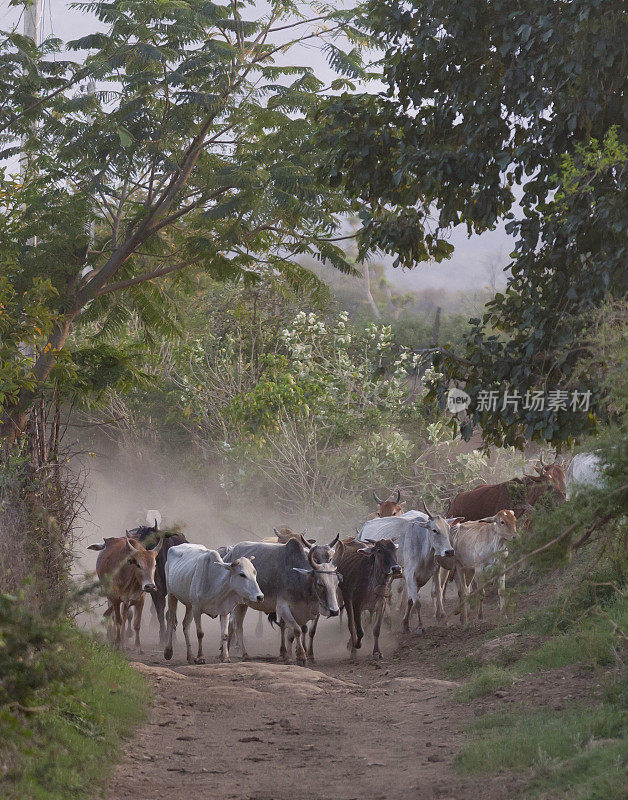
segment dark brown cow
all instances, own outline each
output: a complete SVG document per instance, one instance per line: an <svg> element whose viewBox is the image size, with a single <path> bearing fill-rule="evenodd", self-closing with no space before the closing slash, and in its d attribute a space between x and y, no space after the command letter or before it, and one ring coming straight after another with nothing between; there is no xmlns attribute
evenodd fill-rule
<svg viewBox="0 0 628 800"><path fill-rule="evenodd" d="M129 608L134 605L133 625L135 632L135 646L141 652L140 639L139 635L145 592L155 591L155 572L156 560L163 543L161 537L153 549L146 549L141 543L128 536L104 539L104 544L90 545L88 549L100 551L97 559L96 570L100 581L103 585L112 610L115 629L114 641L117 648L123 649L123 631Z"/></svg>
<svg viewBox="0 0 628 800"><path fill-rule="evenodd" d="M460 493L451 501L446 517L462 517L467 520L472 521L494 516L501 510L512 509L518 519L533 507L548 493L557 505L565 503L565 493L559 488L562 469L557 463L547 467L541 467L537 476L525 475L521 478L515 478L502 483L491 485L483 485L467 492ZM564 472L561 478L564 486Z"/></svg>
<svg viewBox="0 0 628 800"><path fill-rule="evenodd" d="M128 532L129 536L137 540L149 549L155 545L160 538L163 540L163 545L157 556L155 578L155 589L150 592L153 604L157 617L160 630L159 634L160 644L165 644L167 640L167 630L165 622L165 611L167 592L165 574L165 567L168 551L172 547L189 542L185 536L179 532L158 531L158 524L156 520L154 526L141 526Z"/></svg>
<svg viewBox="0 0 628 800"><path fill-rule="evenodd" d="M361 648L361 643L364 633L361 620L362 611L374 611L376 616L373 631L374 640L373 657L379 659L383 658L379 646L379 637L386 598L390 596L390 586L393 578L401 576L402 569L397 560L397 547L391 540L383 539L373 543L360 542L352 538L341 541L334 560L338 571L343 576L340 588L346 610L350 637L348 647L351 651L351 658L355 659L357 650Z"/></svg>
<svg viewBox="0 0 628 800"><path fill-rule="evenodd" d="M370 520L379 517L385 517L400 516L406 511L406 502L400 502L400 490L396 489L396 498L391 494L388 499L383 501L379 499L377 495L373 491L373 496L377 504L377 511L368 515L367 520Z"/></svg>

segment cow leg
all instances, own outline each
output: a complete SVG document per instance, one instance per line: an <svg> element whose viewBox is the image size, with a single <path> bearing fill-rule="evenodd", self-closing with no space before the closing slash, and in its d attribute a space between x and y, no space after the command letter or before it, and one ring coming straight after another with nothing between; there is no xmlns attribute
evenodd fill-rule
<svg viewBox="0 0 628 800"><path fill-rule="evenodd" d="M501 614L505 614L506 611L505 606L506 601L505 596L505 573L501 573L498 580L498 589L499 609Z"/></svg>
<svg viewBox="0 0 628 800"><path fill-rule="evenodd" d="M173 638L177 623L176 613L178 601L176 597L172 594L168 594L168 600L167 625L168 639L164 651L164 658L167 660L171 660L173 653Z"/></svg>
<svg viewBox="0 0 628 800"><path fill-rule="evenodd" d="M361 642L364 636L364 630L362 624L362 607L356 604L354 607L354 615L356 634L356 642L355 646L357 650L361 648Z"/></svg>
<svg viewBox="0 0 628 800"><path fill-rule="evenodd" d="M111 601L113 612L113 621L115 634L114 635L114 644L117 649L122 650L123 648L123 637L122 635L125 622L121 608L121 601L116 599Z"/></svg>
<svg viewBox="0 0 628 800"><path fill-rule="evenodd" d="M197 642L198 646L197 651L197 655L193 662L196 664L206 664L203 651L203 641L204 633L202 629L202 618L201 620L202 612L196 607L193 611L193 616L195 624L197 636ZM222 625L222 615L221 617L221 627Z"/></svg>
<svg viewBox="0 0 628 800"><path fill-rule="evenodd" d="M406 611L404 616L402 625L402 629L404 633L410 633L409 622L411 611L414 603L412 599L408 597L406 604Z"/></svg>
<svg viewBox="0 0 628 800"><path fill-rule="evenodd" d="M230 614L224 614L220 616L221 634L220 661L225 662L230 662L229 651L228 630L230 618Z"/></svg>
<svg viewBox="0 0 628 800"><path fill-rule="evenodd" d="M140 654L142 653L140 641L140 631L142 614L144 603L144 595L143 593L134 605L133 620L133 628L135 632L135 648Z"/></svg>
<svg viewBox="0 0 628 800"><path fill-rule="evenodd" d="M131 639L133 636L133 626L134 610L133 605L129 603L125 603L124 606L125 610L126 622L126 630L125 632L126 638Z"/></svg>
<svg viewBox="0 0 628 800"><path fill-rule="evenodd" d="M419 624L416 633L420 634L424 633L420 611L419 588L415 577L411 576L410 581L406 580L406 585L408 596L407 607L403 622L403 631L406 633L410 633L409 621L412 609L416 608Z"/></svg>
<svg viewBox="0 0 628 800"><path fill-rule="evenodd" d="M459 606L460 620L462 625L466 625L468 621L468 594L469 592L465 577L464 570L460 569L456 569L454 575L454 579L458 588Z"/></svg>
<svg viewBox="0 0 628 800"><path fill-rule="evenodd" d="M313 648L313 643L317 628L320 617L318 614L314 619L310 625L309 632L309 641L307 651L307 658L310 663L315 663Z"/></svg>
<svg viewBox="0 0 628 800"><path fill-rule="evenodd" d="M256 635L259 639L263 636L264 628L264 613L260 610L258 614L258 619L256 627Z"/></svg>
<svg viewBox="0 0 628 800"><path fill-rule="evenodd" d="M290 608L286 602L277 602L277 615L280 617L287 629L288 635L288 656L291 657L292 645L293 641L295 645L295 660L300 666L305 666L306 660L306 653L301 640L301 627L295 619L291 612Z"/></svg>
<svg viewBox="0 0 628 800"><path fill-rule="evenodd" d="M182 623L182 627L186 645L186 657L188 664L193 664L194 660L192 655L192 651L189 631L193 617L192 609L191 605L186 605L184 617Z"/></svg>
<svg viewBox="0 0 628 800"><path fill-rule="evenodd" d="M285 663L288 663L291 659L291 653L289 656L286 644L286 635L285 624L282 619L278 619L278 624L280 628L280 656Z"/></svg>
<svg viewBox="0 0 628 800"><path fill-rule="evenodd" d="M351 660L356 660L357 656L356 650L357 634L355 618L355 612L352 599L349 598L345 603L345 607L347 612L347 620L350 637L347 646L351 653Z"/></svg>
<svg viewBox="0 0 628 800"><path fill-rule="evenodd" d="M436 590L436 618L443 621L446 626L447 616L445 612L443 601L443 584L448 580L448 571L440 568L433 577L433 587L432 591Z"/></svg>
<svg viewBox="0 0 628 800"><path fill-rule="evenodd" d="M236 645L240 649L242 660L248 660L249 658L247 651L246 653L243 631L243 623L248 607L248 606L242 604L237 606L233 614L233 631L235 635ZM228 639L228 646L230 643L230 639Z"/></svg>
<svg viewBox="0 0 628 800"><path fill-rule="evenodd" d="M165 622L165 611L166 599L165 595L158 591L152 594L153 607L156 614L159 626L159 640L160 644L165 644L167 640L167 628Z"/></svg>
<svg viewBox="0 0 628 800"><path fill-rule="evenodd" d="M382 659L383 657L379 648L379 637L385 609L387 602L386 598L381 598L378 602L375 611L375 624L373 630L374 643L373 656L376 659Z"/></svg>

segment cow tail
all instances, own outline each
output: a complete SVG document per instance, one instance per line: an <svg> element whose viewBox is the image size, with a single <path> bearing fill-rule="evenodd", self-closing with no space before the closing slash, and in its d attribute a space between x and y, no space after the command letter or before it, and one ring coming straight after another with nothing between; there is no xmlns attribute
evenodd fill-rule
<svg viewBox="0 0 628 800"><path fill-rule="evenodd" d="M278 624L278 622L276 612L272 612L268 614L268 619L271 625L271 627L274 627L274 624Z"/></svg>

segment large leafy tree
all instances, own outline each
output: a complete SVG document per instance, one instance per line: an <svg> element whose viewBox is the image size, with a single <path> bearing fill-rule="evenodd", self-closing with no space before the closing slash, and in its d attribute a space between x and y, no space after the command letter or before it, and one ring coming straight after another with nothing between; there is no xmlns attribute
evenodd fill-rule
<svg viewBox="0 0 628 800"><path fill-rule="evenodd" d="M440 359L447 383L462 380L473 399L483 390L530 392L561 390L588 345L581 337L587 315L610 294L622 295L626 288L626 149L625 86L628 32L625 4L613 0L409 0L369 0L362 25L385 49L384 74L387 90L379 95L350 93L328 102L323 138L336 149L328 167L334 184L343 186L364 203L361 247L381 247L406 267L429 258L441 259L451 249L441 234L453 225L466 224L469 233L489 230L502 218L516 241L507 292L497 295L474 325L462 357ZM558 442L589 429L610 413L593 375L581 375L580 391L591 391L590 415L559 407L487 409L474 402L462 431L466 436L480 422L486 441L521 445L528 438Z"/></svg>
<svg viewBox="0 0 628 800"><path fill-rule="evenodd" d="M50 39L40 47L12 31L0 34L0 130L6 158L22 153L23 177L18 183L6 173L2 180L0 243L3 270L0 293L12 300L11 317L25 327L36 305L42 322L27 332L13 332L11 385L0 393L1 430L8 444L19 437L35 398L55 376L76 374L91 359L71 346L77 326L100 337L123 328L131 315L148 330L171 331L172 316L167 306L169 287L177 284L177 295L201 270L215 277L255 280L265 273L280 271L296 284L304 277L296 259L305 252L342 270L351 270L337 242L342 236L338 228L349 205L341 193L320 179L321 152L312 145L312 117L324 94L347 87L363 74L358 45L363 39L341 13L303 8L290 0L273 1L262 18L252 4L235 0L116 0L83 3L84 12L94 14L107 29L65 44ZM326 87L309 66L286 65L292 46L307 39L323 47L338 77ZM79 61L66 58L73 51L88 54Z"/></svg>

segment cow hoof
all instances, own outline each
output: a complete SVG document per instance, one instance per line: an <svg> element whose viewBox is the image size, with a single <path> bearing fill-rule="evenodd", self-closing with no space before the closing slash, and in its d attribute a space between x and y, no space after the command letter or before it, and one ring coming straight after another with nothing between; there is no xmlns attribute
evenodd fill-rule
<svg viewBox="0 0 628 800"><path fill-rule="evenodd" d="M248 653L243 653L241 657L241 660L245 662L251 661L249 656Z"/></svg>
<svg viewBox="0 0 628 800"><path fill-rule="evenodd" d="M402 629L402 633L406 634L410 634L410 629L408 625L404 625Z"/></svg>
<svg viewBox="0 0 628 800"><path fill-rule="evenodd" d="M308 663L313 664L317 663L316 662L316 660L314 656L312 655L308 655L307 659Z"/></svg>
<svg viewBox="0 0 628 800"><path fill-rule="evenodd" d="M173 654L173 650L172 647L166 647L164 650L164 657L167 661L171 659Z"/></svg>
<svg viewBox="0 0 628 800"><path fill-rule="evenodd" d="M418 627L415 632L417 636L418 635L424 635L425 632L423 628L422 627Z"/></svg>
<svg viewBox="0 0 628 800"><path fill-rule="evenodd" d="M377 661L378 660L382 660L383 658L382 653L378 651L373 653L373 659Z"/></svg>
<svg viewBox="0 0 628 800"><path fill-rule="evenodd" d="M194 664L198 665L202 665L206 664L206 662L205 658L201 657L199 658L195 658L194 660Z"/></svg>
<svg viewBox="0 0 628 800"><path fill-rule="evenodd" d="M186 659L189 665L194 665L196 662L195 658L189 657Z"/></svg>
<svg viewBox="0 0 628 800"><path fill-rule="evenodd" d="M220 658L220 662L223 663L231 663L231 661L230 657L225 657L221 655ZM203 663L205 663L204 660Z"/></svg>

